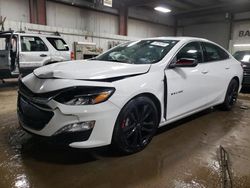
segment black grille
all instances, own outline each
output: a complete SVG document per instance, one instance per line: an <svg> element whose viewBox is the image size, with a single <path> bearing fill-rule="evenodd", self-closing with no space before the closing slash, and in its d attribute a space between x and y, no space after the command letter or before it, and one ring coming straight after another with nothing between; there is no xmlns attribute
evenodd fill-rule
<svg viewBox="0 0 250 188"><path fill-rule="evenodd" d="M51 92L43 93L34 93L28 88L23 84L21 80L19 80L19 92L23 94L24 95L29 98L33 98L48 99L56 95L60 90L55 91Z"/></svg>
<svg viewBox="0 0 250 188"><path fill-rule="evenodd" d="M20 120L26 127L36 130L40 130L44 128L48 123L50 121L54 114L52 111L43 110L39 108L33 104L26 98L22 96L19 93L18 100L18 113ZM49 108L48 106L45 107Z"/></svg>
<svg viewBox="0 0 250 188"><path fill-rule="evenodd" d="M250 67L245 67L244 70L244 75L250 76Z"/></svg>

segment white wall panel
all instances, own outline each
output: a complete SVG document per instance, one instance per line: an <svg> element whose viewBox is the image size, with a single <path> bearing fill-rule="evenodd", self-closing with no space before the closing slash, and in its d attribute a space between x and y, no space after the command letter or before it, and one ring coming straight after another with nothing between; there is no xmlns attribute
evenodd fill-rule
<svg viewBox="0 0 250 188"><path fill-rule="evenodd" d="M118 18L117 16L90 10L80 8L62 4L52 2L48 1L47 4L47 25L51 26L62 27L77 29L91 31L89 32L103 33L118 34Z"/></svg>
<svg viewBox="0 0 250 188"><path fill-rule="evenodd" d="M128 36L138 37L142 38L153 37L166 36L170 36L174 35L174 32L173 28L167 26L151 23L143 21L141 21L133 19L129 19L128 22Z"/></svg>
<svg viewBox="0 0 250 188"><path fill-rule="evenodd" d="M7 17L7 20L11 20L23 22L29 22L29 0L0 0L0 16Z"/></svg>

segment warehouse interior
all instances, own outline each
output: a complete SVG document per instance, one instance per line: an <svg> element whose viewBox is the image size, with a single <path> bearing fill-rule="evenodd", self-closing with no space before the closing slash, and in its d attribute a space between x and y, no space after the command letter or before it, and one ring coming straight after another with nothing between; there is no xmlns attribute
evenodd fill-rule
<svg viewBox="0 0 250 188"><path fill-rule="evenodd" d="M0 74L0 187L4 188L55 187L115 187L174 187L178 188L223 187L250 187L250 87L244 87L239 94L237 103L231 111L221 111L214 107L206 109L165 126L158 129L156 134L149 146L142 151L131 155L121 155L112 150L108 146L88 149L79 149L56 146L43 141L26 132L20 127L17 113L18 81L18 75L14 72L10 78L2 78ZM197 37L207 39L216 43L233 54L240 51L250 51L250 0L124 0L0 0L0 33L14 31L14 35L23 35L27 34L60 36L64 41L72 60L82 60L96 57L116 46L131 41L135 41L147 38L164 37Z"/></svg>

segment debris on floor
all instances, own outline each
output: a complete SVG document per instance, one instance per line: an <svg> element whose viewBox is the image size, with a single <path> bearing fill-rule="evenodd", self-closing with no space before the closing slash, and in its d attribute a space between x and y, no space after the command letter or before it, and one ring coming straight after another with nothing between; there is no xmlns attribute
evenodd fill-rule
<svg viewBox="0 0 250 188"><path fill-rule="evenodd" d="M221 146L220 147L220 161L222 176L222 188L232 188L233 186L232 180L232 176L230 168L229 159L229 155L227 151Z"/></svg>

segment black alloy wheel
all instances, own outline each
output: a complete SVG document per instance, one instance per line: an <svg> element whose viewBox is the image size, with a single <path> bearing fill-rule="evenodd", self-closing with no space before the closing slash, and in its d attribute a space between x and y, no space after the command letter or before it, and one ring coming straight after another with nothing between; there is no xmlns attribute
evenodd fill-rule
<svg viewBox="0 0 250 188"><path fill-rule="evenodd" d="M128 154L134 153L142 150L149 144L153 137L158 127L159 120L158 119L158 112L156 107L152 100L147 97L142 96L129 101L121 111L116 122L113 137L112 144L123 153Z"/></svg>
<svg viewBox="0 0 250 188"><path fill-rule="evenodd" d="M222 109L227 111L231 110L234 105L236 104L238 96L238 93L239 85L237 80L233 79L230 83L228 87L226 96L223 104L221 105Z"/></svg>

